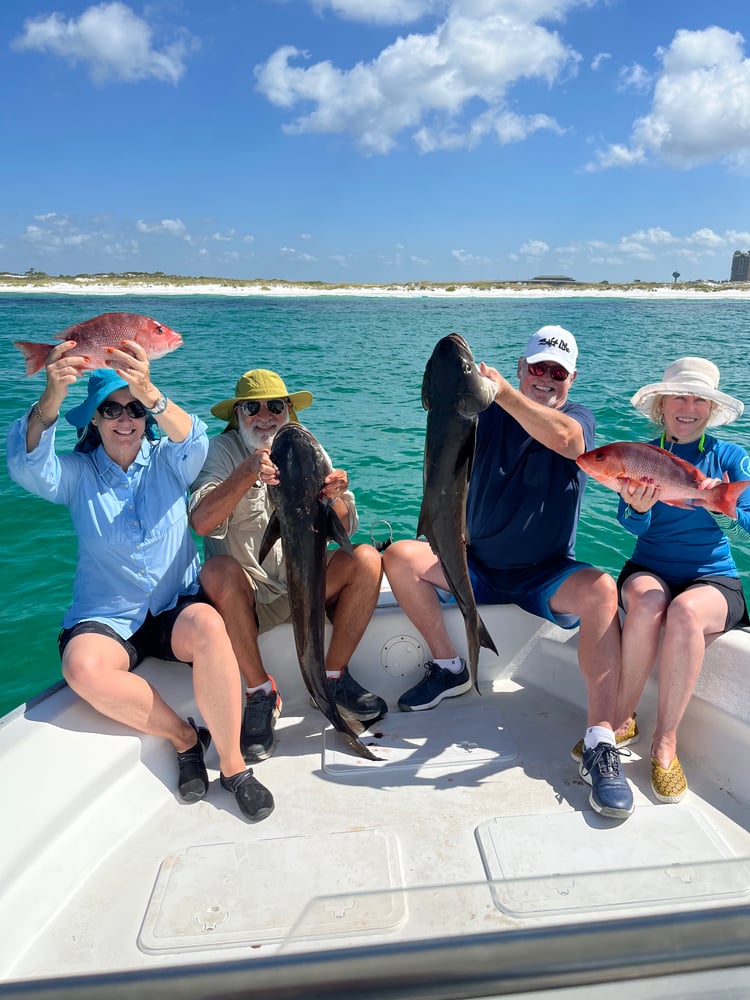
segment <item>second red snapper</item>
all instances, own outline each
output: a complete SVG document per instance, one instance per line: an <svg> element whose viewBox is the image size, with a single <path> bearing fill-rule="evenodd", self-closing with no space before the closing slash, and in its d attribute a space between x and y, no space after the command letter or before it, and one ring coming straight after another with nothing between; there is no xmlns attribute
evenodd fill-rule
<svg viewBox="0 0 750 1000"><path fill-rule="evenodd" d="M694 466L656 445L634 442L616 442L588 451L577 458L578 465L594 479L619 493L629 483L656 485L658 489L657 499L671 505L685 508L704 507L732 516L732 511L740 494L750 486L750 481L723 483L712 488L699 489L699 484L707 478Z"/></svg>
<svg viewBox="0 0 750 1000"><path fill-rule="evenodd" d="M91 370L106 367L110 349L121 348L123 340L135 340L145 351L150 361L177 349L183 342L180 334L150 317L138 314L119 312L112 312L103 314L72 326L53 336L58 341L76 341L76 346L71 352L88 358L82 370ZM47 356L55 345L20 341L13 343L25 357L27 376L33 375L44 367Z"/></svg>

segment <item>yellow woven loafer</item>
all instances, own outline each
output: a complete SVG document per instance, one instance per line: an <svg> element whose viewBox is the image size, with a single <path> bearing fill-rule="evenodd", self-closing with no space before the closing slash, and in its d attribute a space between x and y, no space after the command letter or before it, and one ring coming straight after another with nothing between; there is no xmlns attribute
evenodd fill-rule
<svg viewBox="0 0 750 1000"><path fill-rule="evenodd" d="M640 737L636 720L637 713L633 713L629 728L622 734L616 736L616 747L620 749L639 741ZM573 760L579 763L582 761L584 741L582 737L574 746L570 751L570 755Z"/></svg>
<svg viewBox="0 0 750 1000"><path fill-rule="evenodd" d="M680 802L688 788L686 778L678 758L674 757L668 768L663 768L655 758L651 758L651 782L654 795L660 802L671 803Z"/></svg>

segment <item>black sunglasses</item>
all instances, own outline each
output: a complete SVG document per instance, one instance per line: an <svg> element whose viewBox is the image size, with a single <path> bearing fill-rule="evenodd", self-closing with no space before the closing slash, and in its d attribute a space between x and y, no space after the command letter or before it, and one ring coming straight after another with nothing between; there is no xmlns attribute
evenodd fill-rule
<svg viewBox="0 0 750 1000"><path fill-rule="evenodd" d="M251 417L258 414L263 404L263 402L252 400L246 400L240 404L240 408L246 416ZM279 415L284 412L287 404L285 399L271 399L264 402L270 412L275 415Z"/></svg>
<svg viewBox="0 0 750 1000"><path fill-rule="evenodd" d="M108 420L114 420L119 419L124 410L132 419L140 419L145 417L147 412L144 406L138 400L133 400L124 405L116 401L106 401L97 408L102 417Z"/></svg>
<svg viewBox="0 0 750 1000"><path fill-rule="evenodd" d="M570 373L562 366L542 363L531 363L527 362L527 367L530 374L535 377L543 377L548 371L553 380L560 382L564 381L568 378Z"/></svg>

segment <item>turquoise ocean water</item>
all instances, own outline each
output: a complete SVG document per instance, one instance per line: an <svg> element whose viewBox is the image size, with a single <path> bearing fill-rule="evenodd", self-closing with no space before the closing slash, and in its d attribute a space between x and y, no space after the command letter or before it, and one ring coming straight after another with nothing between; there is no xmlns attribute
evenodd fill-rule
<svg viewBox="0 0 750 1000"><path fill-rule="evenodd" d="M473 299L328 297L310 298L235 298L216 296L71 296L48 294L0 294L0 364L4 385L0 406L3 452L8 425L37 398L43 387L43 375L25 378L22 357L11 344L15 339L50 342L54 334L74 323L108 311L131 311L150 315L184 334L184 347L153 364L154 381L180 404L204 417L214 434L223 426L209 414L210 405L232 394L236 379L248 368L265 367L279 371L290 390L308 388L316 398L304 421L325 446L337 466L349 470L362 524L356 540L369 541L371 525L379 519L391 521L395 538L414 536L420 503L425 416L420 399L422 371L437 339L455 330L465 335L475 354L515 381L516 361L528 336L545 323L559 323L575 333L580 347L579 374L571 397L592 407L598 418L597 442L649 439L651 425L628 404L629 397L641 384L659 380L666 365L680 355L697 354L712 358L722 370L721 388L750 403L744 350L737 349L747 333L748 304L743 300L513 299ZM70 599L76 546L66 510L29 496L9 480L4 460L0 474L0 546L4 600L1 605L0 716L60 678L56 639L62 614ZM616 575L633 543L615 521L616 494L591 481L585 494L577 555ZM750 447L750 424L747 416L719 434ZM735 545L736 560L750 595L750 544ZM69 450L74 443L73 430L62 421L58 444ZM70 390L70 407L84 396L83 382Z"/></svg>

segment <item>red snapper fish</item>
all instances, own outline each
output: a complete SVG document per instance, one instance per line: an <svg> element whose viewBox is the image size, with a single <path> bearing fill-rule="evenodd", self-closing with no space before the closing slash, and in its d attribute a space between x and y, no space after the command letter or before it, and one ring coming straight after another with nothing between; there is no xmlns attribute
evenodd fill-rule
<svg viewBox="0 0 750 1000"><path fill-rule="evenodd" d="M595 480L619 493L629 482L658 486L658 500L671 505L685 508L704 507L735 517L732 511L739 495L750 486L750 481L723 483L712 488L699 489L699 484L708 478L690 463L655 445L633 442L616 442L588 451L578 457L577 464Z"/></svg>
<svg viewBox="0 0 750 1000"><path fill-rule="evenodd" d="M150 361L178 349L183 343L181 335L150 317L138 314L119 312L112 312L100 315L69 327L53 337L58 341L75 341L77 346L73 349L73 353L87 357L81 370L91 370L106 367L110 348L120 349L124 339L135 340L145 351ZM20 341L13 344L23 354L26 364L26 375L30 376L44 368L47 356L55 345Z"/></svg>

